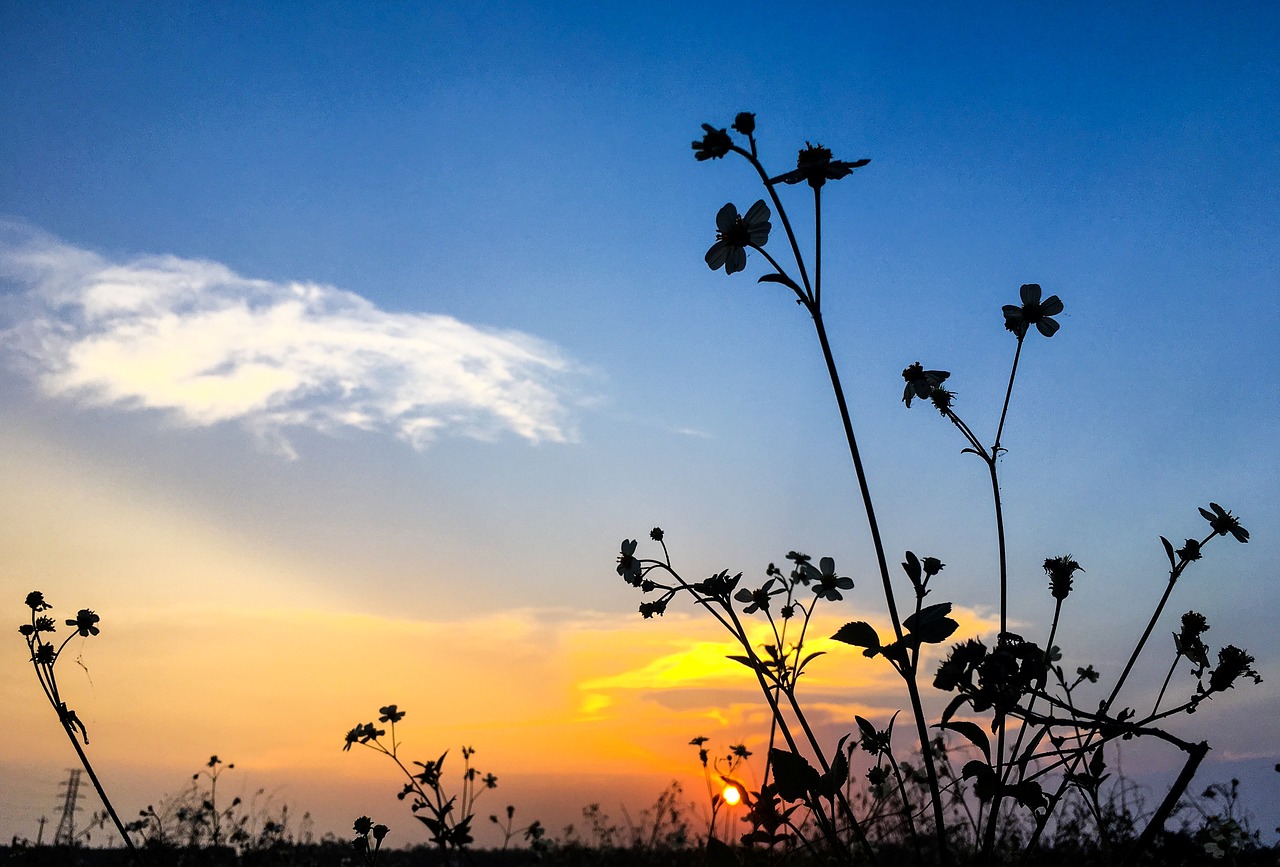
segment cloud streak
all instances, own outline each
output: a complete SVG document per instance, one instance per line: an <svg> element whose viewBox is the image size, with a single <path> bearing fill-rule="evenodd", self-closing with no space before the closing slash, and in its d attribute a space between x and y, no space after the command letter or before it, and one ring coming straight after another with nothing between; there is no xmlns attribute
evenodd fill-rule
<svg viewBox="0 0 1280 867"><path fill-rule="evenodd" d="M6 326L0 333L6 361L32 378L46 395L89 405L161 411L179 424L196 427L236 422L277 452L294 457L287 431L304 427L332 434L342 428L388 432L420 449L444 433L488 440L508 432L532 442L567 442L575 438L565 401L573 366L553 345L519 332L479 328L445 315L387 313L357 294L322 284L249 279L218 263L163 255L113 261L16 224L0 222L0 282L5 288Z"/></svg>

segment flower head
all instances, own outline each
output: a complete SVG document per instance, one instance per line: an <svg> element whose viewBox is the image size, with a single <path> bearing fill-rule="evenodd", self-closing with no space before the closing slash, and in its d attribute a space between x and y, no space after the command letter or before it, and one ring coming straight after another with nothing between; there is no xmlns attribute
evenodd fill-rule
<svg viewBox="0 0 1280 867"><path fill-rule="evenodd" d="M812 588L818 598L836 601L844 599L840 591L853 589L854 583L851 578L836 575L834 558L829 557L822 557L819 561L818 568L807 562L800 565L809 580L805 583L814 582Z"/></svg>
<svg viewBox="0 0 1280 867"><path fill-rule="evenodd" d="M1200 514L1209 522L1216 535L1232 535L1238 542L1247 543L1249 539L1249 532L1240 526L1240 520L1216 503L1210 503L1211 512L1203 508L1199 509Z"/></svg>
<svg viewBox="0 0 1280 867"><path fill-rule="evenodd" d="M371 832L373 825L372 820L366 816L360 816L354 823L353 828L357 834L363 835L367 835Z"/></svg>
<svg viewBox="0 0 1280 867"><path fill-rule="evenodd" d="M717 240L709 249L704 258L709 267L714 270L723 267L728 275L745 269L747 247L762 247L767 241L771 227L769 220L771 213L763 200L758 200L747 212L745 216L739 216L736 208L731 202L722 207L716 216Z"/></svg>
<svg viewBox="0 0 1280 867"><path fill-rule="evenodd" d="M768 611L770 604L770 597L784 592L782 587L774 587L777 579L769 578L763 586L755 590L749 590L745 588L738 590L734 597L737 601L750 604L742 610L744 614L752 614L758 611Z"/></svg>
<svg viewBox="0 0 1280 867"><path fill-rule="evenodd" d="M796 184L805 180L815 190L821 188L827 180L841 179L851 174L854 169L867 165L871 161L865 158L850 162L834 160L830 149L806 142L806 147L798 152L797 169L769 180L770 184L777 183Z"/></svg>
<svg viewBox="0 0 1280 867"><path fill-rule="evenodd" d="M643 567L639 559L634 556L637 546L637 540L622 540L616 571L627 583L638 586L643 578Z"/></svg>
<svg viewBox="0 0 1280 867"><path fill-rule="evenodd" d="M1181 617L1181 628L1178 633L1174 633L1175 649L1178 654L1185 657L1197 666L1195 674L1199 677L1209 665L1208 649L1200 636L1210 628L1205 617L1197 612L1189 611Z"/></svg>
<svg viewBox="0 0 1280 867"><path fill-rule="evenodd" d="M1060 327L1058 322L1049 318L1062 312L1064 308L1062 301L1055 294L1041 301L1042 290L1039 284L1023 284L1020 289L1021 307L1013 305L1004 305L1003 310L1006 329L1012 332L1021 340L1033 324L1045 337L1052 337Z"/></svg>
<svg viewBox="0 0 1280 867"><path fill-rule="evenodd" d="M36 591L32 591L26 597L26 604L35 612L47 610L52 606L45 601L42 592Z"/></svg>
<svg viewBox="0 0 1280 867"><path fill-rule="evenodd" d="M396 703L379 708L380 715L379 722L389 723L393 724L403 719L406 714L404 711L399 711Z"/></svg>
<svg viewBox="0 0 1280 867"><path fill-rule="evenodd" d="M1193 539L1187 539L1183 547L1176 551L1177 556L1184 562L1190 562L1198 560L1202 558L1200 541Z"/></svg>
<svg viewBox="0 0 1280 867"><path fill-rule="evenodd" d="M932 370L925 370L918 361L903 370L902 375L906 383L903 395L903 401L909 409L914 398L929 399L933 393L950 375L948 371Z"/></svg>
<svg viewBox="0 0 1280 867"><path fill-rule="evenodd" d="M725 129L717 129L708 124L703 123L702 127L704 134L703 139L692 142L692 148L695 152L695 158L699 161L721 158L731 151L733 144L732 140Z"/></svg>
<svg viewBox="0 0 1280 867"><path fill-rule="evenodd" d="M1232 645L1228 645L1220 650L1218 656L1218 664L1210 675L1208 692L1216 692L1232 688L1236 680L1243 676L1248 676L1257 684L1262 682L1260 675L1253 669L1254 657L1243 650Z"/></svg>
<svg viewBox="0 0 1280 867"><path fill-rule="evenodd" d="M95 625L101 618L89 609L80 609L75 620L66 620L66 625L75 627L81 636L98 635L100 632L99 628Z"/></svg>
<svg viewBox="0 0 1280 867"><path fill-rule="evenodd" d="M662 529L658 527L654 527L650 532L650 537L653 541L662 542L664 537L664 534Z"/></svg>
<svg viewBox="0 0 1280 867"><path fill-rule="evenodd" d="M736 115L732 128L743 135L750 136L754 133L755 125L755 114L751 112L741 112Z"/></svg>
<svg viewBox="0 0 1280 867"><path fill-rule="evenodd" d="M1084 571L1081 566L1069 555L1059 557L1047 558L1042 565L1046 573L1050 578L1050 588L1054 599L1063 600L1068 596L1072 588L1073 574L1077 571Z"/></svg>

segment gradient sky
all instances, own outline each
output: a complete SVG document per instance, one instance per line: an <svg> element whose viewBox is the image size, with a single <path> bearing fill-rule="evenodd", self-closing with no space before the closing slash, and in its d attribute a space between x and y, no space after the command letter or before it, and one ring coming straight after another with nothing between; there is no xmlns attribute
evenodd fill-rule
<svg viewBox="0 0 1280 867"><path fill-rule="evenodd" d="M1017 629L1041 642L1052 610L1040 561L1070 551L1083 566L1059 636L1067 661L1115 674L1165 584L1160 533L1177 542L1206 530L1195 508L1215 500L1241 516L1252 542L1216 542L1181 584L1128 698L1148 707L1172 653L1167 634L1189 607L1209 615L1211 648L1238 643L1256 655L1265 684L1223 696L1173 728L1214 745L1201 780L1243 775L1264 829L1275 824L1280 666L1273 602L1280 516L1276 405L1263 379L1279 365L1280 15L1273 4L1010 4L940 11L932 4L696 4L174 4L8 2L0 13L0 584L16 628L27 591L41 588L63 616L89 606L102 615L102 636L73 645L61 668L65 693L90 729L92 753L127 814L181 787L212 752L237 764L233 785L266 789L336 832L364 812L392 826L397 842L418 842L388 764L339 749L345 731L396 701L410 759L471 743L501 784L480 806L559 826L590 800L638 812L673 777L698 790L692 735L760 744L761 709L713 623L682 609L646 623L613 568L619 541L663 525L675 562L693 578L728 568L756 581L791 548L832 556L859 588L823 622L882 617L867 535L812 328L781 288L755 284L762 262L730 278L702 263L723 203L746 207L762 194L745 162L695 163L689 141L751 109L766 166L784 172L807 139L872 164L824 195L825 317L844 373L889 551L937 555L949 565L938 593L961 607L965 634L991 634L995 554L983 468L929 407L902 408L900 371L913 360L950 371L961 414L990 440L1014 346L999 312L1030 281L1065 300L1057 337L1029 337L1005 435L1003 473ZM33 835L73 760L15 639L0 664L0 836ZM845 649L815 663L807 694L833 743L859 712L883 720L901 703L886 670ZM1178 757L1159 752L1131 759L1133 773L1169 778ZM792 219L811 238L806 190L789 188Z"/></svg>

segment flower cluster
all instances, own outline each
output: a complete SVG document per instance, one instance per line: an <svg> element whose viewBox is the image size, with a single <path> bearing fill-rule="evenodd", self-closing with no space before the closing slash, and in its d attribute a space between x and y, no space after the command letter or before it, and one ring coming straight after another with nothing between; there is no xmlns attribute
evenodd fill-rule
<svg viewBox="0 0 1280 867"><path fill-rule="evenodd" d="M914 398L930 399L934 393L950 375L949 371L933 370L925 370L919 362L915 362L902 371L902 376L906 383L903 394L903 401L909 409ZM952 395L948 391L945 404L949 406Z"/></svg>

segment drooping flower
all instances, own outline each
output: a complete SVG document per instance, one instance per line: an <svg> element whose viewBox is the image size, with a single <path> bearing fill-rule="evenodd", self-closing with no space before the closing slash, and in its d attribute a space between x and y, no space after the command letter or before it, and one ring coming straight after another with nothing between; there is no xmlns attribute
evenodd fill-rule
<svg viewBox="0 0 1280 867"><path fill-rule="evenodd" d="M903 395L903 401L909 409L914 398L928 399L937 387L949 377L950 373L946 371L934 370L925 370L919 362L915 362L903 371L902 375L906 383Z"/></svg>
<svg viewBox="0 0 1280 867"><path fill-rule="evenodd" d="M695 158L699 161L721 158L731 151L733 144L732 140L725 129L717 129L708 124L703 123L702 127L704 134L703 139L692 142L692 148L695 152Z"/></svg>
<svg viewBox="0 0 1280 867"><path fill-rule="evenodd" d="M66 620L66 625L75 627L80 635L86 637L90 635L97 635L101 632L95 624L100 621L100 617L92 611L88 609L80 609L75 620Z"/></svg>
<svg viewBox="0 0 1280 867"><path fill-rule="evenodd" d="M745 216L740 216L732 202L721 208L716 217L717 240L709 249L704 258L709 267L713 270L723 267L728 275L743 270L746 263L746 247L762 247L767 241L771 227L770 219L771 213L763 200L758 200L747 212Z"/></svg>
<svg viewBox="0 0 1280 867"><path fill-rule="evenodd" d="M1247 543L1249 539L1249 532L1240 526L1240 520L1216 503L1210 502L1210 511L1203 508L1199 509L1200 514L1209 522L1216 535L1232 535L1238 542Z"/></svg>
<svg viewBox="0 0 1280 867"><path fill-rule="evenodd" d="M1210 628L1204 615L1194 611L1189 611L1181 617L1181 627L1179 633L1174 633L1175 649L1178 654L1185 657L1197 666L1195 676L1200 676L1209 665L1208 649L1200 636Z"/></svg>
<svg viewBox="0 0 1280 867"><path fill-rule="evenodd" d="M770 184L778 183L795 184L805 180L815 190L821 188L827 180L837 180L848 176L855 169L866 165L871 161L865 158L850 162L832 159L832 152L827 148L806 142L806 147L799 151L796 169L769 180Z"/></svg>
<svg viewBox="0 0 1280 867"><path fill-rule="evenodd" d="M1062 312L1064 308L1063 302L1055 294L1041 301L1042 290L1039 284L1023 284L1020 289L1021 306L1005 305L1003 309L1006 329L1012 332L1021 340L1025 336L1029 328L1034 325L1045 337L1052 337L1061 325L1050 317Z"/></svg>
<svg viewBox="0 0 1280 867"><path fill-rule="evenodd" d="M623 540L620 550L616 572L628 583L638 587L643 578L643 567L638 558L634 556L637 546L637 540Z"/></svg>

